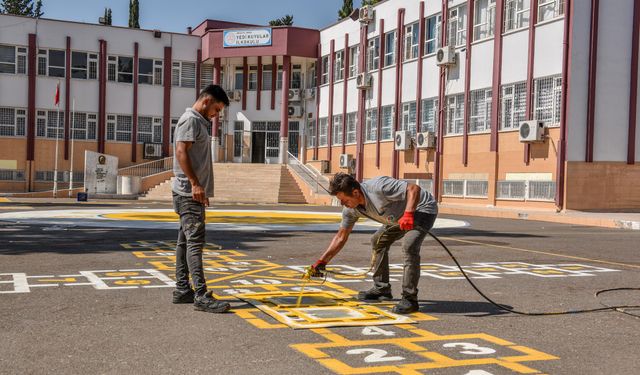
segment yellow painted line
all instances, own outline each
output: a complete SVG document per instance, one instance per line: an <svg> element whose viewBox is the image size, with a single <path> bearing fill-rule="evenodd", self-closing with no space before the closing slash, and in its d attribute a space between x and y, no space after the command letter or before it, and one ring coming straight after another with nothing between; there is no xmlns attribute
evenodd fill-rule
<svg viewBox="0 0 640 375"><path fill-rule="evenodd" d="M0 203L11 202L8 198L0 198Z"/></svg>
<svg viewBox="0 0 640 375"><path fill-rule="evenodd" d="M303 213L267 212L241 211L229 212L206 211L206 223L239 223L262 224L332 224L339 223L341 219L340 215L330 214ZM177 222L179 218L175 212L171 211L161 212L133 212L113 213L101 215L103 218L119 220L146 221L169 222Z"/></svg>
<svg viewBox="0 0 640 375"><path fill-rule="evenodd" d="M563 258L579 260L592 262L613 265L634 268L640 269L640 265L636 265L602 260L568 255L563 254L559 254L536 250L527 249L503 245L498 245L481 242L477 241L465 240L449 237L440 237L438 238L459 242L466 243L511 250L525 252L541 254L546 255Z"/></svg>
<svg viewBox="0 0 640 375"><path fill-rule="evenodd" d="M65 282L67 283L72 282L76 282L77 280L76 278L70 277L69 278L55 279L38 279L39 282Z"/></svg>

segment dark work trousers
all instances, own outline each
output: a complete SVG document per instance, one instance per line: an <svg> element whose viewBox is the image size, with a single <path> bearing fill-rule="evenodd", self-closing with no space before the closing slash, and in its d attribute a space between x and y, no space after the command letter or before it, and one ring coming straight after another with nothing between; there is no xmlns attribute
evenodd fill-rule
<svg viewBox="0 0 640 375"><path fill-rule="evenodd" d="M402 248L404 267L403 271L402 292L402 297L411 300L417 301L418 289L418 285L420 274L420 249L423 241L428 232L433 226L436 220L437 214L431 214L416 212L414 216L414 229L407 231L401 231L397 225L386 225L380 228L373 236L371 240L372 246L374 267L373 268L373 280L376 289L382 292L391 292L391 287L389 280L389 260L388 253L392 244L399 239L404 238Z"/></svg>
<svg viewBox="0 0 640 375"><path fill-rule="evenodd" d="M203 268L202 253L205 242L205 221L206 217L204 205L187 196L183 196L173 193L173 202L175 212L179 215L180 221L180 225L176 249L176 289L183 290L191 288L189 280L190 273L196 295L201 296L205 294L207 289Z"/></svg>

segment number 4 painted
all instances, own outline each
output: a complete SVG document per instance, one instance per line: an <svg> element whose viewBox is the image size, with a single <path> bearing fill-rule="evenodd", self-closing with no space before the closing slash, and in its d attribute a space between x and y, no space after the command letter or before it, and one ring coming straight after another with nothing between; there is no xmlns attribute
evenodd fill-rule
<svg viewBox="0 0 640 375"><path fill-rule="evenodd" d="M376 335L391 336L395 336L395 333L391 331L388 331L376 326L369 326L363 328L362 333L364 335Z"/></svg>

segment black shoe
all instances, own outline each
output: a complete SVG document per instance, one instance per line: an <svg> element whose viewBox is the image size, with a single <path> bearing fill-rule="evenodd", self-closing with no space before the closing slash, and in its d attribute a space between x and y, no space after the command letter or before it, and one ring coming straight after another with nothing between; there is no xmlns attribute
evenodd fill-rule
<svg viewBox="0 0 640 375"><path fill-rule="evenodd" d="M393 299L392 295L390 291L384 292L374 287L366 291L359 291L357 299L363 301L384 301Z"/></svg>
<svg viewBox="0 0 640 375"><path fill-rule="evenodd" d="M194 302L194 306L195 310L214 313L223 313L229 311L230 307L230 304L226 302L217 300L212 297L212 292L208 292L203 296L196 296Z"/></svg>
<svg viewBox="0 0 640 375"><path fill-rule="evenodd" d="M419 310L419 305L417 301L415 300L408 299L404 298L402 298L400 302L395 306L392 308L392 312L398 314L407 314L415 312Z"/></svg>
<svg viewBox="0 0 640 375"><path fill-rule="evenodd" d="M193 303L195 294L193 290L191 289L182 290L180 289L175 289L173 292L173 297L172 302L175 304L180 304Z"/></svg>

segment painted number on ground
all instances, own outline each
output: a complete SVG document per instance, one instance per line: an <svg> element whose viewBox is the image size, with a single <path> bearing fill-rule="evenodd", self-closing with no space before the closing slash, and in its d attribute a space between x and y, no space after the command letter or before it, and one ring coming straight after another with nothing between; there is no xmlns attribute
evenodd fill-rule
<svg viewBox="0 0 640 375"><path fill-rule="evenodd" d="M353 349L346 352L347 354L352 355L371 353L363 359L367 363L373 363L395 361L401 361L406 358L399 356L385 356L389 353L386 351L381 349L367 348L363 348L359 349Z"/></svg>
<svg viewBox="0 0 640 375"><path fill-rule="evenodd" d="M494 349L479 346L472 343L459 342L455 343L448 343L443 345L443 347L448 348L458 348L463 349L459 352L463 354L474 355L485 355L492 354L496 352Z"/></svg>
<svg viewBox="0 0 640 375"><path fill-rule="evenodd" d="M363 328L362 333L364 335L369 335L367 336L373 335L394 336L395 336L395 332L388 331L376 326L369 326Z"/></svg>

